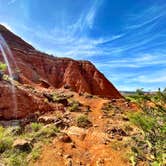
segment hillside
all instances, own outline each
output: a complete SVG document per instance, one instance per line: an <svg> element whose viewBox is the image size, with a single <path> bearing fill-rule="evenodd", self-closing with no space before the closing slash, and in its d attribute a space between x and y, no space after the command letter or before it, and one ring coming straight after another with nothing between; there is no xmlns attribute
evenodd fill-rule
<svg viewBox="0 0 166 166"><path fill-rule="evenodd" d="M122 96L118 91L92 63L88 61L78 61L71 59L54 57L38 51L36 49L8 30L4 26L0 26L0 44L1 48L0 57L0 92L0 165L5 166L104 166L165 166L166 162L166 145L165 141L166 135L166 93L160 91L153 93L145 93L140 90L133 93L123 93L127 96ZM12 71L8 71L3 57L6 52L6 58L10 61ZM3 38L5 39L13 54L12 56Z"/></svg>

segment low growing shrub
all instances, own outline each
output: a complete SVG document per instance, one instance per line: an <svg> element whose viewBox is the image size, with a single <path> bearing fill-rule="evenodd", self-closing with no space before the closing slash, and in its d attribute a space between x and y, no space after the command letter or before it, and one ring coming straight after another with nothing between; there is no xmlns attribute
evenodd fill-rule
<svg viewBox="0 0 166 166"><path fill-rule="evenodd" d="M84 127L82 128L89 127L93 124L89 121L89 120L87 116L85 115L80 115L77 119L77 126L80 127Z"/></svg>

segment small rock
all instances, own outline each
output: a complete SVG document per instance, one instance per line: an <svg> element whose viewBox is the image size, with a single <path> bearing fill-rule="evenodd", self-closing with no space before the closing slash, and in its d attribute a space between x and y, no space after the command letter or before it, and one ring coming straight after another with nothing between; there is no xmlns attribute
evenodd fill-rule
<svg viewBox="0 0 166 166"><path fill-rule="evenodd" d="M30 141L23 139L19 139L15 140L13 144L13 148L18 149L22 151L30 151L32 148L32 143L31 145Z"/></svg>
<svg viewBox="0 0 166 166"><path fill-rule="evenodd" d="M123 138L119 136L117 138L118 141L122 141Z"/></svg>
<svg viewBox="0 0 166 166"><path fill-rule="evenodd" d="M76 148L76 147L74 143L71 143L71 148Z"/></svg>
<svg viewBox="0 0 166 166"><path fill-rule="evenodd" d="M72 135L80 136L87 133L87 130L79 127L73 126L72 125L69 129L68 127L67 134Z"/></svg>
<svg viewBox="0 0 166 166"><path fill-rule="evenodd" d="M72 142L71 138L66 134L65 133L61 136L60 136L59 140L65 143L69 143Z"/></svg>
<svg viewBox="0 0 166 166"><path fill-rule="evenodd" d="M111 142L108 138L106 138L103 140L103 144L107 145L107 144Z"/></svg>
<svg viewBox="0 0 166 166"><path fill-rule="evenodd" d="M73 163L72 160L73 159L69 159L66 163L65 165L68 166L73 166L73 164L71 163Z"/></svg>
<svg viewBox="0 0 166 166"><path fill-rule="evenodd" d="M80 140L83 141L85 139L86 135L85 133L81 135L80 136Z"/></svg>
<svg viewBox="0 0 166 166"><path fill-rule="evenodd" d="M104 164L104 159L100 159L96 162L96 166L103 166Z"/></svg>
<svg viewBox="0 0 166 166"><path fill-rule="evenodd" d="M69 154L63 156L65 157L63 158L68 159L73 157Z"/></svg>
<svg viewBox="0 0 166 166"><path fill-rule="evenodd" d="M62 157L64 155L60 152L57 153L57 154Z"/></svg>

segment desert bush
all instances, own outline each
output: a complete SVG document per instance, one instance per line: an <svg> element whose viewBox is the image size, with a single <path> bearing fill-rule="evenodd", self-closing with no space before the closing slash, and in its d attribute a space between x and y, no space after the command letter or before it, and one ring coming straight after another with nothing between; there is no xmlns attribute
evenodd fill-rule
<svg viewBox="0 0 166 166"><path fill-rule="evenodd" d="M89 127L91 126L91 123L86 115L80 115L77 119L77 126L80 127L84 127L82 128Z"/></svg>
<svg viewBox="0 0 166 166"><path fill-rule="evenodd" d="M54 126L54 124L44 126L43 124L39 123L31 123L25 127L21 133L17 134L13 133L13 127L10 127L4 128L0 126L0 151L1 163L5 165L14 166L24 166L28 165L28 162L32 160L36 160L40 155L41 151L41 146L45 143L49 143L52 139L52 137L56 135L59 130L59 129ZM13 142L17 139L27 139L31 142L30 143L32 146L30 150L24 150L17 148L12 145L14 145Z"/></svg>
<svg viewBox="0 0 166 166"><path fill-rule="evenodd" d="M43 126L43 124L42 123L38 123L34 122L30 124L30 126L33 132L36 132L40 130Z"/></svg>
<svg viewBox="0 0 166 166"><path fill-rule="evenodd" d="M34 161L38 159L40 157L41 153L41 145L38 145L34 147L30 155L30 159L32 159Z"/></svg>
<svg viewBox="0 0 166 166"><path fill-rule="evenodd" d="M155 125L156 121L154 118L149 117L146 115L142 113L140 113L136 112L138 113L133 113L129 115L129 120L136 125L140 127L144 130L146 131L150 131L153 127Z"/></svg>
<svg viewBox="0 0 166 166"><path fill-rule="evenodd" d="M0 138L0 153L2 153L7 150L11 148L12 146L13 141L11 137L3 137L5 138Z"/></svg>
<svg viewBox="0 0 166 166"><path fill-rule="evenodd" d="M104 103L102 107L102 111L105 113L106 113L110 112L113 108L112 104L109 102L108 103Z"/></svg>
<svg viewBox="0 0 166 166"><path fill-rule="evenodd" d="M69 111L74 112L76 112L80 110L79 105L80 107L80 103L76 101L72 101L70 104L69 109L68 107Z"/></svg>
<svg viewBox="0 0 166 166"><path fill-rule="evenodd" d="M160 166L166 163L166 150L165 152L166 146L166 140L165 142L166 134L166 125L165 127L166 121L166 111L165 106L164 108L165 102L164 93L159 90L158 92L153 94L147 95L141 94L137 94L136 101L136 102L142 106L142 112L133 113L129 115L129 119L130 121L141 129L142 129L143 136L144 138L137 136L137 139L134 139L135 145L134 151L133 152L137 154L135 156L137 161L142 160L148 161L151 165L158 165ZM150 101L155 106L149 106L146 101Z"/></svg>
<svg viewBox="0 0 166 166"><path fill-rule="evenodd" d="M5 128L4 128L0 126L0 153L2 153L7 150L11 148L13 141L12 136L8 135L7 134Z"/></svg>
<svg viewBox="0 0 166 166"><path fill-rule="evenodd" d="M56 135L59 131L59 130L55 125L51 124L46 126L45 126L38 131L35 137L38 139L44 138L48 138L53 136L57 136Z"/></svg>
<svg viewBox="0 0 166 166"><path fill-rule="evenodd" d="M11 154L11 155L8 159L7 161L7 165L12 166L27 166L28 164L27 159L26 161L27 154L25 153L19 153L18 152Z"/></svg>
<svg viewBox="0 0 166 166"><path fill-rule="evenodd" d="M5 71L7 69L7 65L4 63L0 62L0 71Z"/></svg>

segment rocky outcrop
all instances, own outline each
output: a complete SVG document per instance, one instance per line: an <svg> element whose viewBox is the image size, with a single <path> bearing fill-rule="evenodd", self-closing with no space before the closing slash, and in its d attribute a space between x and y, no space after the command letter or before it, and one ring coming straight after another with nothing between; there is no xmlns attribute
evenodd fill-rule
<svg viewBox="0 0 166 166"><path fill-rule="evenodd" d="M100 73L92 63L88 61L78 61L68 58L60 58L48 55L37 50L29 44L5 28L4 26L0 25L0 35L2 36L0 39L0 44L4 42L2 38L3 37L10 48L13 55L12 56L7 53L6 55L12 69L14 75L14 79L19 82L20 87L28 84L29 86L41 89L55 89L63 88L71 90L77 92L81 94L86 92L95 95L112 99L122 98L121 94L117 91L115 87L106 79L102 73ZM45 99L30 93L30 91L15 87L15 93L18 105L17 112L14 111L14 108L11 88L11 83L0 80L0 118L10 119L13 118L22 118L36 111L47 111L55 109L47 103L42 101ZM0 51L0 61L4 61L2 54Z"/></svg>
<svg viewBox="0 0 166 166"><path fill-rule="evenodd" d="M24 89L16 88L15 89L15 95L11 90L11 84L4 82L0 81L0 119L8 119L19 118L23 118L27 116L31 116L34 112L46 112L50 111L56 108L54 108L48 104L49 103L44 102L44 98L39 96L35 95L29 91Z"/></svg>
<svg viewBox="0 0 166 166"><path fill-rule="evenodd" d="M105 78L103 74L99 72L91 62L87 61L78 61L68 58L61 58L53 57L35 50L33 47L11 32L1 25L0 26L0 32L8 44L12 51L17 67L14 64L11 58L8 57L13 67L13 69L18 68L22 83L29 83L27 84L33 83L43 85L43 81L40 80L44 80L49 86L49 84L56 88L68 87L68 88L79 93L82 92L87 92L91 94L109 98L113 99L114 98L121 98L120 94L112 84ZM0 54L0 58L2 61L2 57Z"/></svg>

